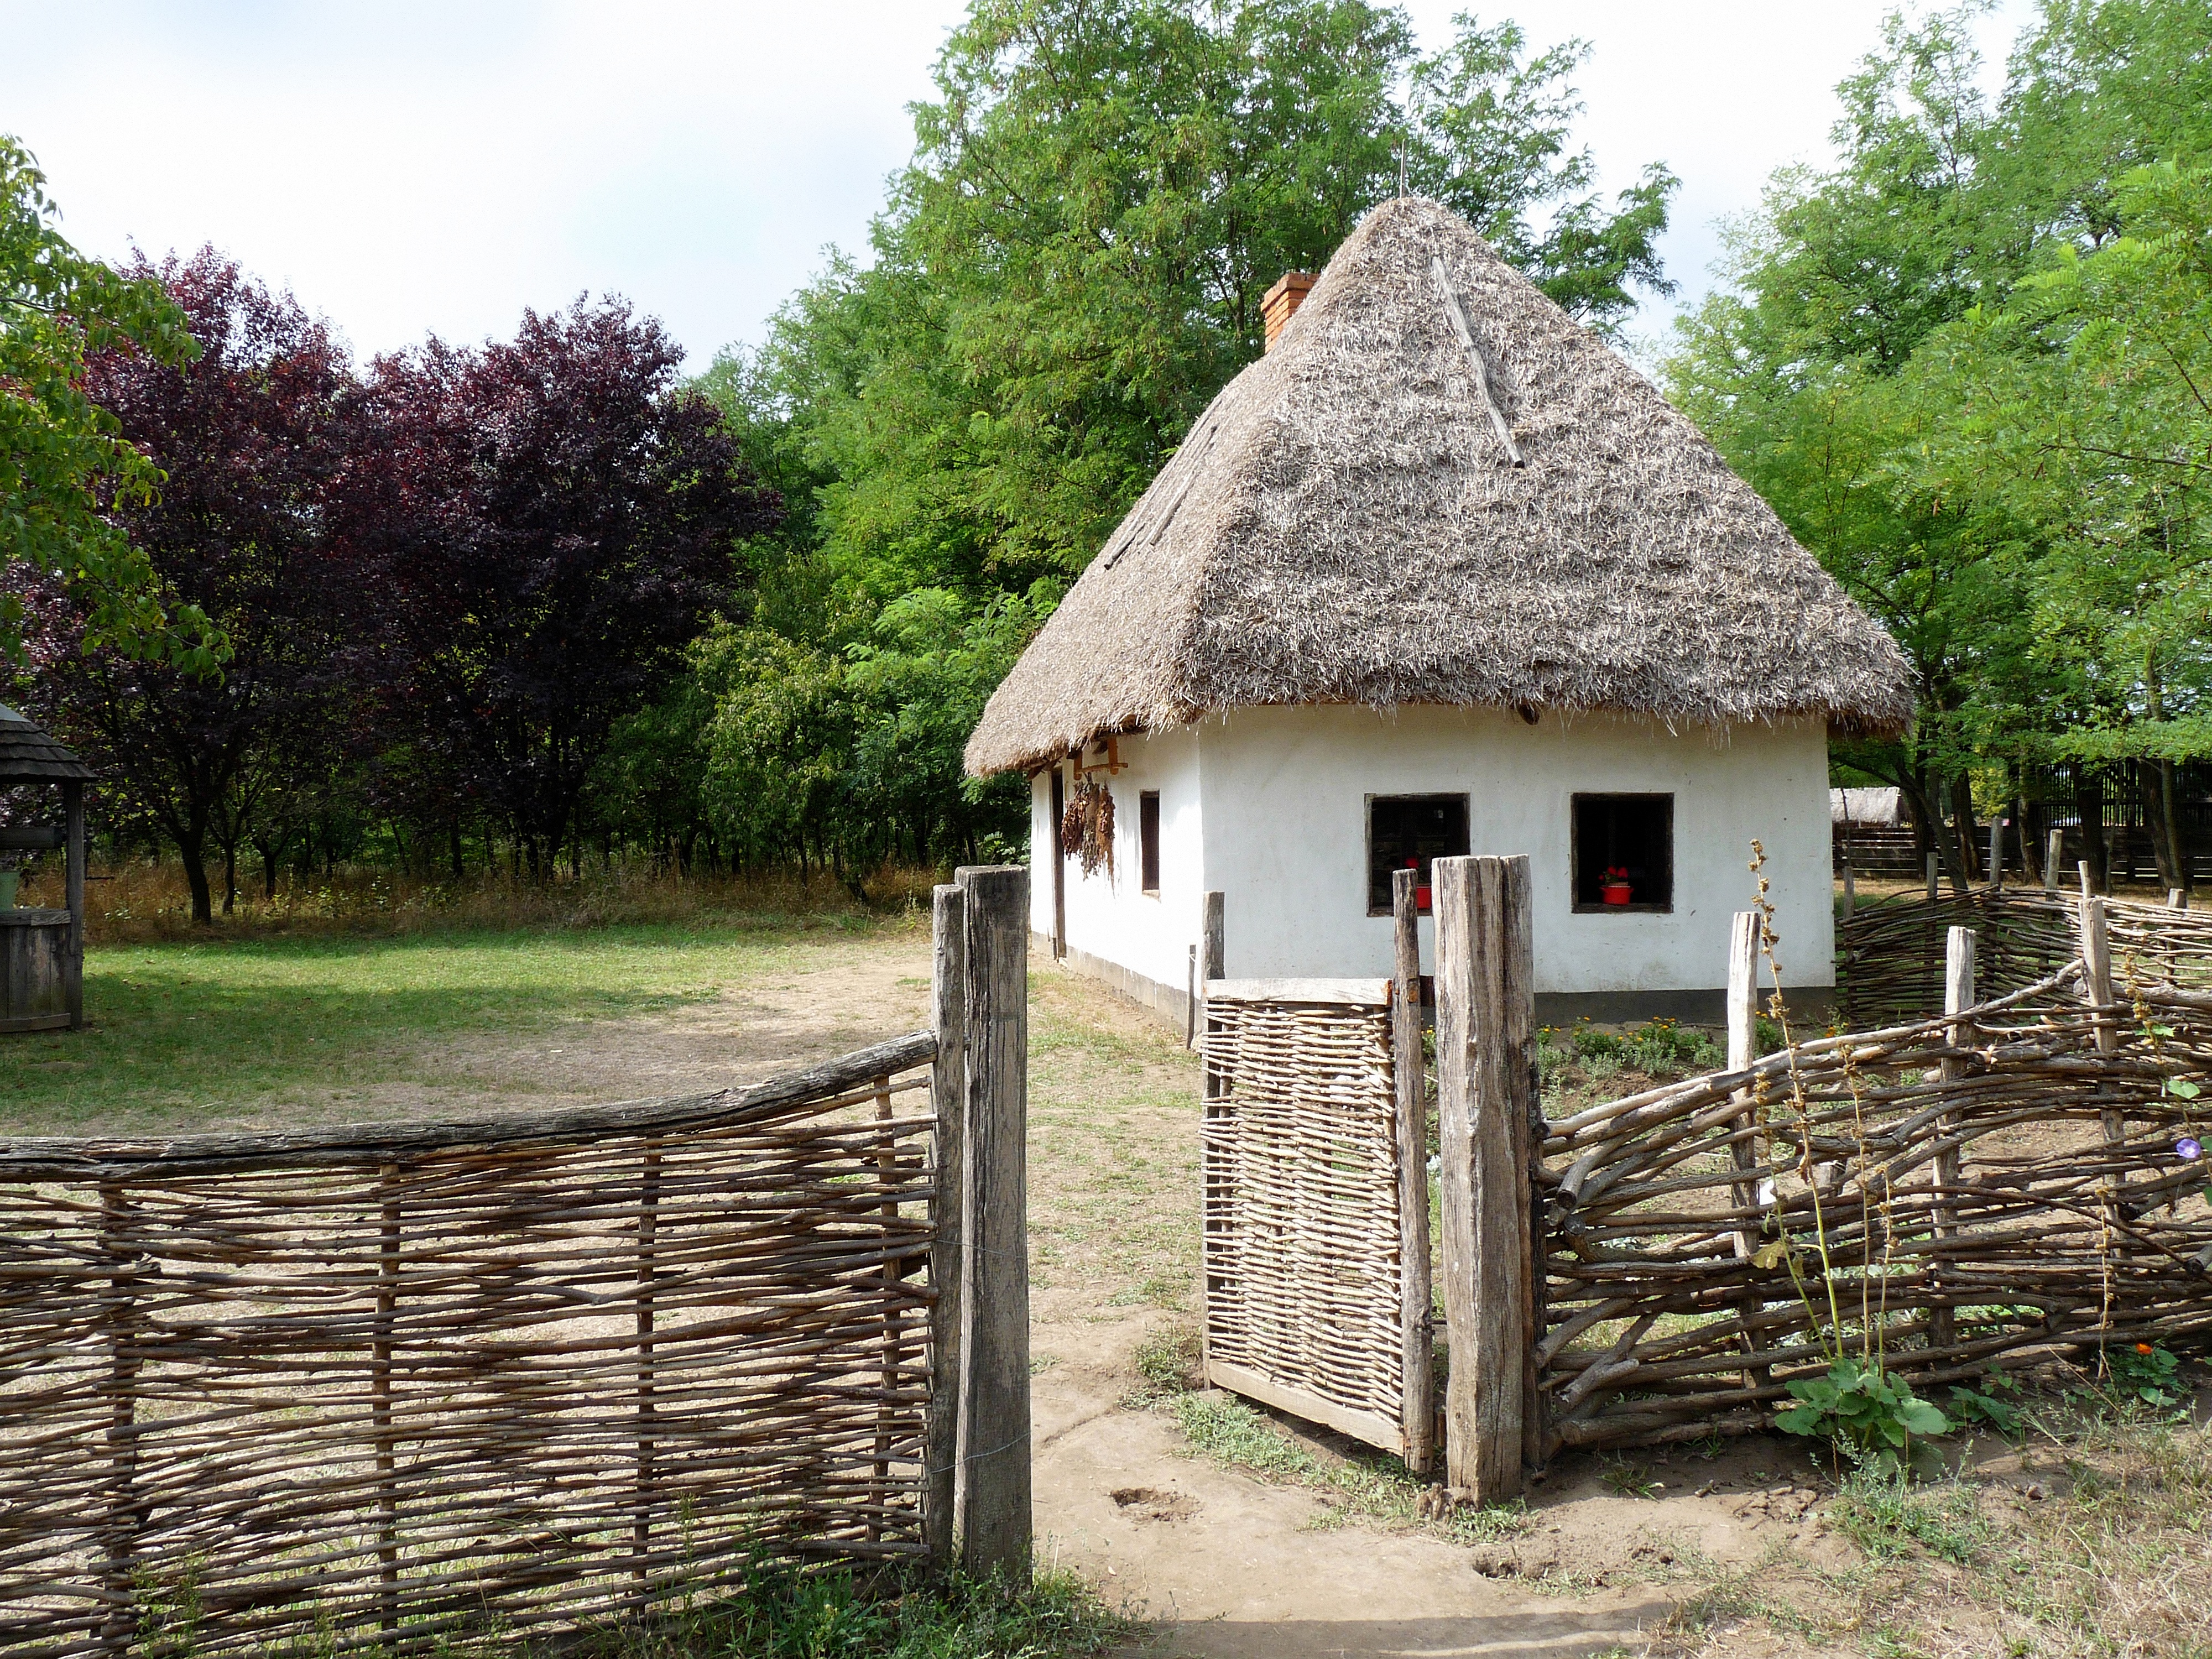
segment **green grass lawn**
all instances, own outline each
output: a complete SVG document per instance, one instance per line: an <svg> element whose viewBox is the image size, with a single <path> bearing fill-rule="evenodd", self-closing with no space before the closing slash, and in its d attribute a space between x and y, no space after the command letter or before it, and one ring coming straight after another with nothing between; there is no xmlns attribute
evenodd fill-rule
<svg viewBox="0 0 2212 1659"><path fill-rule="evenodd" d="M66 1134L96 1129L185 1133L247 1107L262 1121L289 1103L358 1088L448 1082L471 1044L513 1045L555 1030L659 1015L863 951L899 924L851 916L753 925L696 921L562 930L456 931L398 936L285 936L100 945L87 952L85 1031L0 1036L0 1133Z"/></svg>

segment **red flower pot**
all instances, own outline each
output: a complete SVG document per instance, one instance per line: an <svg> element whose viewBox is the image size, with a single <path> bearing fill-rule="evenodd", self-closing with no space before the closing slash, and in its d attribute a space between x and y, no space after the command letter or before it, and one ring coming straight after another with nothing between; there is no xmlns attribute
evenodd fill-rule
<svg viewBox="0 0 2212 1659"><path fill-rule="evenodd" d="M1426 884L1416 885L1414 890L1417 911L1423 914L1431 913L1432 888Z"/></svg>
<svg viewBox="0 0 2212 1659"><path fill-rule="evenodd" d="M1632 888L1629 883L1607 883L1601 887L1601 895L1603 903L1608 906L1626 906L1632 902Z"/></svg>

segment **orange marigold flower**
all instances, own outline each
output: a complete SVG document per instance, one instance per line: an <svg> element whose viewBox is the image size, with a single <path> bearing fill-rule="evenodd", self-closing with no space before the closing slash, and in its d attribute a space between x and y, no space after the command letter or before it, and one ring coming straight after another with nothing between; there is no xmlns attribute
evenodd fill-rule
<svg viewBox="0 0 2212 1659"><path fill-rule="evenodd" d="M2154 1351L2152 1346L2148 1343L2138 1341L2136 1345L2136 1349L2138 1353L2145 1355L2151 1355Z"/></svg>

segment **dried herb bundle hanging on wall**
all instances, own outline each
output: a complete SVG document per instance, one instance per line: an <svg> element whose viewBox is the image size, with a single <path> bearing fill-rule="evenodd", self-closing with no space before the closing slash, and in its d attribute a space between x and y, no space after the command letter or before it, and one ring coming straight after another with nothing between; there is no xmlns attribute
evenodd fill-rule
<svg viewBox="0 0 2212 1659"><path fill-rule="evenodd" d="M1105 784L1087 777L1079 781L1067 800L1060 829L1060 851L1079 860L1085 875L1095 874L1103 866L1111 879L1114 871L1115 806L1112 793Z"/></svg>

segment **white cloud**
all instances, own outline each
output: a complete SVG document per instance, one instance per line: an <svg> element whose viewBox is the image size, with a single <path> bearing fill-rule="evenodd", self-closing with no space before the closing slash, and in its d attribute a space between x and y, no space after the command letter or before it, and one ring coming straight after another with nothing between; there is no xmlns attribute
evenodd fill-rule
<svg viewBox="0 0 2212 1659"><path fill-rule="evenodd" d="M0 0L9 57L0 63L0 123L39 154L74 240L102 254L217 246L331 319L362 352L403 347L431 331L463 341L511 331L524 306L559 307L581 290L621 292L665 320L699 366L722 343L760 337L769 313L819 265L825 243L859 248L888 174L908 152L908 101L927 95L929 65L962 9L956 0L525 4L382 0L377 4L53 4L51 0ZM1821 7L1723 0L1669 6L1620 0L1556 0L1514 10L1536 45L1575 33L1593 40L1584 129L1613 189L1661 158L1685 179L1666 254L1686 295L1701 290L1718 248L1713 222L1750 208L1776 165L1825 155L1834 83L1875 40L1885 0L1840 0ZM1442 40L1460 0L1424 0L1412 8L1425 44ZM2013 0L1984 26L1999 56L2027 6Z"/></svg>

